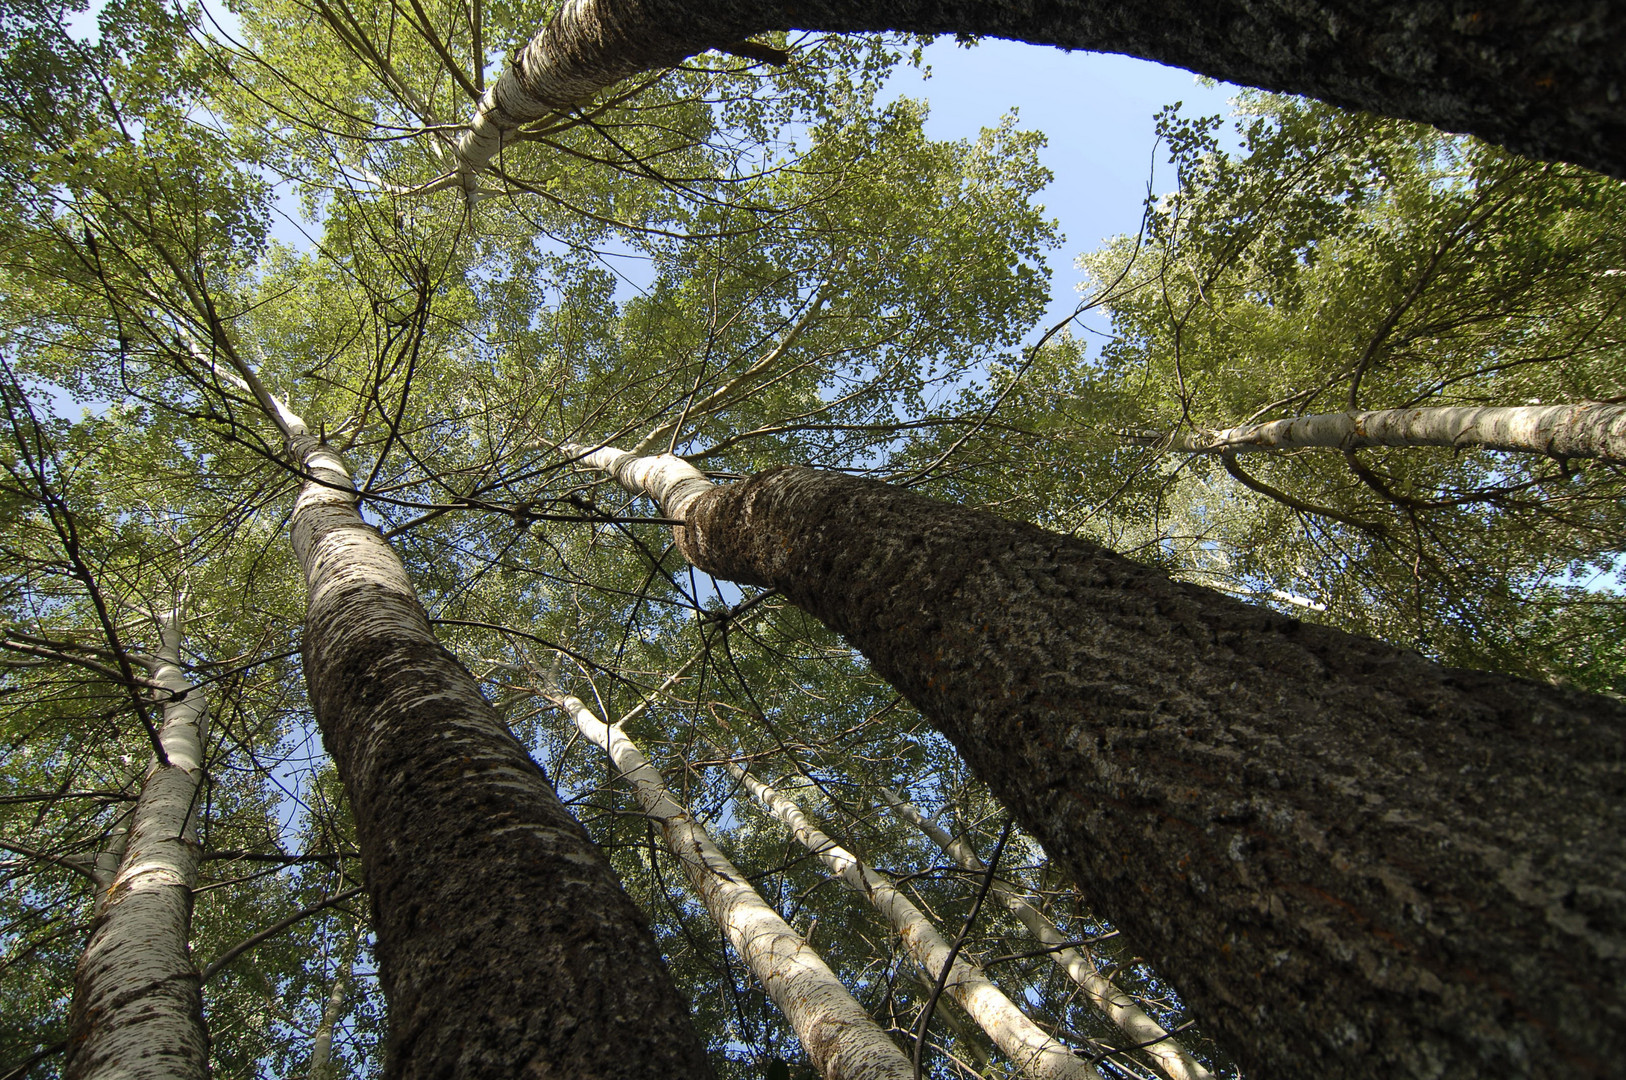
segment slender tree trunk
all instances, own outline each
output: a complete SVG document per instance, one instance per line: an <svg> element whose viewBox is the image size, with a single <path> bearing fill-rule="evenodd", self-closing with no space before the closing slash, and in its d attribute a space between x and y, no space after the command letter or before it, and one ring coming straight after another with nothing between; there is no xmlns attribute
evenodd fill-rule
<svg viewBox="0 0 1626 1080"><path fill-rule="evenodd" d="M348 1006L355 957L358 949L359 935L357 928L352 925L335 973L333 982L312 1042L312 1054L307 1080L335 1080L337 1072L332 1062L332 1047L336 1029Z"/></svg>
<svg viewBox="0 0 1626 1080"><path fill-rule="evenodd" d="M857 1002L817 953L775 912L721 852L704 829L673 799L660 776L618 724L608 727L576 697L566 695L557 700L584 735L606 752L633 791L642 810L660 826L666 843L727 940L789 1022L818 1072L829 1080L909 1080L914 1074L909 1060Z"/></svg>
<svg viewBox="0 0 1626 1080"><path fill-rule="evenodd" d="M952 956L950 943L942 938L928 918L898 890L886 876L868 866L816 827L794 802L736 764L730 762L728 770L836 876L875 907L895 929L911 959L936 980L953 957L945 989L1023 1074L1044 1080L1102 1080L1097 1070L1033 1023L984 973L961 956Z"/></svg>
<svg viewBox="0 0 1626 1080"><path fill-rule="evenodd" d="M125 851L128 843L131 823L134 813L134 808L120 813L109 831L105 844L96 854L89 868L91 878L95 882L96 894L93 910L94 916L100 916L111 898L113 885L118 881L118 871L124 860Z"/></svg>
<svg viewBox="0 0 1626 1080"><path fill-rule="evenodd" d="M1189 1054L1182 1045L1099 970L1090 957L1075 947L1059 947L1070 940L1015 887L997 878L991 884L991 890L1041 944L1053 948L1050 957L1081 988L1088 999L1137 1046L1145 1046L1141 1053L1151 1058L1159 1071L1173 1080L1212 1080L1212 1074ZM986 872L986 867L967 841L956 838L891 790L882 788L883 798L896 815L920 829L962 868L974 872Z"/></svg>
<svg viewBox="0 0 1626 1080"><path fill-rule="evenodd" d="M439 644L400 562L373 527L363 522L344 462L310 435L296 430L289 445L309 476L293 509L293 544L310 589L303 662L316 716L353 808L372 909L380 980L391 1007L385 1076L395 1078L632 1077L667 1078L708 1076L705 1054L638 910L620 888L606 860L558 800L548 780L483 698L473 677Z"/></svg>
<svg viewBox="0 0 1626 1080"><path fill-rule="evenodd" d="M944 734L1102 913L1120 927L1250 1073L1263 1077L1616 1076L1626 1055L1626 998L1620 977L1626 930L1626 708L1613 700L1427 662L1414 653L1270 612L1168 577L1089 543L855 478L800 468L773 469L738 485L706 489L701 474L672 457L642 463L577 448L574 455L627 481L649 478L691 564L722 579L774 587L849 641Z"/></svg>
<svg viewBox="0 0 1626 1080"><path fill-rule="evenodd" d="M569 0L521 51L487 93L457 151L469 172L480 171L523 123L578 103L634 73L676 64L687 56L765 31L795 28L837 32L898 31L976 35L1144 57L1228 81L1321 98L1335 104L1430 123L1449 131L1469 132L1528 156L1570 161L1626 178L1626 14L1618 4L1585 0L1526 0L1489 6L1418 5L1397 0L1173 0L1136 4L1060 0L1039 5L997 0Z"/></svg>
<svg viewBox="0 0 1626 1080"><path fill-rule="evenodd" d="M1566 405L1514 407L1438 407L1318 414L1214 430L1168 433L1151 431L1123 433L1127 441L1188 453L1234 453L1311 448L1332 448L1436 446L1535 453L1562 458L1594 458L1611 463L1626 463L1626 406L1590 403Z"/></svg>
<svg viewBox="0 0 1626 1080"><path fill-rule="evenodd" d="M209 1075L208 1038L202 1011L201 982L189 949L190 920L201 852L196 837L196 814L207 727L206 699L180 669L181 615L179 608L160 620L160 647L148 666L151 679L168 691L159 738L166 760L150 764L121 846L117 872L109 888L98 895L96 920L76 973L64 1077L76 1080L201 1080Z"/></svg>
<svg viewBox="0 0 1626 1080"><path fill-rule="evenodd" d="M985 1044L986 1034L967 1018L950 996L944 995L938 999L933 1019L934 1024L940 1021L958 1036L955 1048L963 1053L954 1055L961 1060L969 1058L966 1062L979 1074L986 1070L993 1057ZM935 980L912 962L901 967L919 991L918 1006L923 1010L935 990ZM949 1053L949 1048L940 1042L937 1048L940 1052Z"/></svg>

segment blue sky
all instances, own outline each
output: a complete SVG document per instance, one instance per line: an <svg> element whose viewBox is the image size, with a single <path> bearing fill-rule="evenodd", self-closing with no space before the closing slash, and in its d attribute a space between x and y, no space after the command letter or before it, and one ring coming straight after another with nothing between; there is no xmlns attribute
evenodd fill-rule
<svg viewBox="0 0 1626 1080"><path fill-rule="evenodd" d="M1054 299L1048 324L1065 316L1076 302L1074 256L1098 246L1103 239L1138 229L1154 150L1153 115L1165 105L1181 101L1190 115L1230 114L1229 100L1239 89L1231 84L1199 84L1192 72L1116 55L1076 52L990 39L967 49L944 37L925 50L930 77L906 68L892 82L897 94L926 99L932 104L926 132L933 138L973 138L1014 107L1024 128L1046 133L1050 144L1040 157L1055 177L1042 197L1048 212L1059 220L1065 243L1052 257ZM1173 188L1166 155L1159 153L1157 192Z"/></svg>

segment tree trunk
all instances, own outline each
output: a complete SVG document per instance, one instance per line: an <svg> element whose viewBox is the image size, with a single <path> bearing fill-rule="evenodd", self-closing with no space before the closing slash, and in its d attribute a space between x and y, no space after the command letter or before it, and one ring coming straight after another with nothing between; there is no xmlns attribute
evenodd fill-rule
<svg viewBox="0 0 1626 1080"><path fill-rule="evenodd" d="M1626 405L1584 404L1514 407L1438 407L1318 414L1214 430L1168 433L1152 431L1123 433L1127 441L1188 453L1248 452L1316 448L1403 447L1430 446L1535 453L1561 458L1592 458L1611 463L1626 463Z"/></svg>
<svg viewBox="0 0 1626 1080"><path fill-rule="evenodd" d="M354 965L359 943L359 928L351 926L337 966L330 991L312 1041L312 1053L307 1080L337 1080L338 1073L332 1061L332 1048L336 1030L348 1006Z"/></svg>
<svg viewBox="0 0 1626 1080"><path fill-rule="evenodd" d="M478 172L523 123L578 103L634 73L674 65L690 55L761 32L793 28L839 32L894 30L998 37L1076 49L1124 53L1186 68L1227 81L1321 98L1338 105L1426 122L1450 131L1467 132L1531 157L1570 161L1626 178L1626 8L1588 0L1530 0L1490 6L1422 5L1395 0L1174 0L1137 4L1063 0L1038 5L996 0L568 0L487 92L457 150L468 171Z"/></svg>
<svg viewBox="0 0 1626 1080"><path fill-rule="evenodd" d="M682 552L697 568L724 579L772 587L843 635L944 734L1102 913L1125 932L1249 1073L1262 1077L1616 1076L1626 1055L1626 1008L1619 974L1626 938L1626 710L1618 702L1491 674L1439 667L1408 651L1288 618L1167 577L1087 542L924 498L884 484L800 468L773 469L739 485L702 489L699 475L671 457L644 467L601 450L582 461L611 464L617 477L661 479Z"/></svg>
<svg viewBox="0 0 1626 1080"><path fill-rule="evenodd" d="M660 827L667 845L728 942L791 1025L814 1066L826 1080L909 1080L914 1074L909 1060L864 1010L814 950L774 911L715 845L710 836L670 794L659 774L618 725L607 726L573 695L556 699L585 736L604 750L632 789L643 812Z"/></svg>
<svg viewBox="0 0 1626 1080"><path fill-rule="evenodd" d="M97 916L76 973L64 1075L69 1080L198 1080L209 1076L208 1039L202 1011L201 982L189 948L190 920L201 852L196 837L196 814L207 730L206 699L180 669L181 614L178 609L160 620L161 645L148 665L151 680L167 690L159 738L166 760L149 765L122 844L121 857L111 887L97 895Z"/></svg>
<svg viewBox="0 0 1626 1080"><path fill-rule="evenodd" d="M830 870L854 891L869 901L891 924L912 960L933 979L940 979L946 964L950 965L944 988L1023 1074L1041 1080L1102 1080L1096 1069L1038 1028L981 970L953 951L922 911L900 893L889 878L865 864L812 824L796 803L732 762L728 770Z"/></svg>
<svg viewBox="0 0 1626 1080"><path fill-rule="evenodd" d="M401 564L376 530L362 519L344 462L307 434L295 434L289 445L310 476L297 498L292 524L294 548L310 589L303 660L313 708L352 805L371 903L380 981L390 1004L390 1033L384 1072L390 1078L698 1077L710 1074L702 1045L692 1030L685 1003L672 986L641 915L620 888L606 860L558 800L548 780L483 698L473 677L438 643Z"/></svg>
<svg viewBox="0 0 1626 1080"><path fill-rule="evenodd" d="M1070 939L1015 887L995 877L990 890L1042 945L1052 948L1050 957L1082 990L1086 998L1121 1031L1153 1061L1158 1071L1172 1080L1212 1080L1212 1074L1186 1051L1179 1041L1135 1004L1133 1000L1106 977L1089 956L1074 947L1061 947ZM963 869L983 874L987 869L968 842L954 837L890 789L881 788L883 799L896 815L920 829Z"/></svg>

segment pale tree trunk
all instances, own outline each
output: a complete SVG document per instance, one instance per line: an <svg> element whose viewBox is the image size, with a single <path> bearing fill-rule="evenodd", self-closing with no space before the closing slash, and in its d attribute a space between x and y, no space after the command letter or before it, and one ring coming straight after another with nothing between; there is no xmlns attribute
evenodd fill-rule
<svg viewBox="0 0 1626 1080"><path fill-rule="evenodd" d="M489 88L457 150L467 186L523 124L576 105L637 72L675 65L688 56L765 31L800 29L836 32L897 31L1000 37L1073 49L1123 53L1186 68L1223 80L1320 98L1335 104L1429 123L1449 131L1468 132L1532 157L1570 161L1626 178L1626 15L1618 5L1580 0L1530 0L1469 10L1385 0L1169 0L1138 4L1064 0L1035 5L1006 0L568 0Z"/></svg>
<svg viewBox="0 0 1626 1080"><path fill-rule="evenodd" d="M935 1024L939 1019L957 1035L956 1047L970 1060L963 1062L981 1075L993 1059L985 1044L986 1034L967 1018L951 997L938 998L933 1020ZM936 989L935 980L911 962L906 969L911 980L920 991L919 1003L923 1010ZM945 1044L939 1043L938 1050L944 1053L952 1053ZM965 1061L960 1055L954 1054L955 1059Z"/></svg>
<svg viewBox="0 0 1626 1080"><path fill-rule="evenodd" d="M1611 1074L1626 1057L1626 999L1619 978L1626 928L1626 707L1615 701L1496 675L1437 666L1406 650L1296 620L1184 583L1085 541L932 500L880 483L801 468L773 469L736 486L707 488L700 473L669 457L641 464L604 449L580 460L609 466L621 481L649 479L691 564L719 578L774 588L846 638L947 738L1102 915L1120 927L1250 1075L1292 1077L1567 1076Z"/></svg>
<svg viewBox="0 0 1626 1080"><path fill-rule="evenodd" d="M1186 1051L1183 1046L1100 971L1092 959L1075 947L1063 947L1069 939L1014 886L996 877L991 884L991 891L1040 943L1051 948L1050 958L1083 990L1085 997L1153 1061L1158 1070L1173 1080L1211 1080L1212 1074ZM968 843L953 836L890 789L881 788L883 798L896 815L920 829L963 869L983 874L988 869Z"/></svg>
<svg viewBox="0 0 1626 1080"><path fill-rule="evenodd" d="M717 847L702 826L671 796L660 775L618 724L607 727L579 698L567 695L556 699L587 738L604 750L631 787L641 808L660 828L667 845L727 940L791 1025L817 1071L829 1080L910 1080L913 1074L910 1062L808 944L765 901Z"/></svg>
<svg viewBox="0 0 1626 1080"><path fill-rule="evenodd" d="M179 606L160 620L160 648L146 663L151 681L161 687L163 720L158 736L165 760L152 762L146 773L122 843L117 871L105 892L99 892L96 918L76 973L64 1075L70 1080L196 1080L209 1076L208 1039L202 1011L201 982L189 948L190 918L201 853L196 837L196 815L207 731L206 700L180 669L182 615Z"/></svg>
<svg viewBox="0 0 1626 1080"><path fill-rule="evenodd" d="M112 887L117 880L119 868L122 864L129 837L131 820L134 812L133 808L119 814L110 829L104 846L95 855L88 869L97 890L92 913L99 917L111 897Z"/></svg>
<svg viewBox="0 0 1626 1080"><path fill-rule="evenodd" d="M334 976L330 991L312 1041L312 1053L308 1076L309 1080L335 1080L338 1072L332 1061L332 1048L335 1032L348 1006L355 959L359 943L359 932L352 924Z"/></svg>
<svg viewBox="0 0 1626 1080"><path fill-rule="evenodd" d="M1566 405L1506 407L1434 407L1318 414L1218 429L1168 433L1152 431L1121 433L1127 441L1185 453L1237 453L1315 448L1406 447L1432 446L1534 453L1560 458L1591 458L1614 463L1626 463L1626 406L1589 403Z"/></svg>
<svg viewBox="0 0 1626 1080"><path fill-rule="evenodd" d="M728 770L834 874L861 896L865 897L891 924L913 961L934 979L941 978L945 965L950 965L944 988L1023 1074L1044 1080L1101 1080L1099 1072L1041 1029L975 966L951 952L951 946L917 907L900 893L887 877L864 863L812 824L796 803L732 762Z"/></svg>

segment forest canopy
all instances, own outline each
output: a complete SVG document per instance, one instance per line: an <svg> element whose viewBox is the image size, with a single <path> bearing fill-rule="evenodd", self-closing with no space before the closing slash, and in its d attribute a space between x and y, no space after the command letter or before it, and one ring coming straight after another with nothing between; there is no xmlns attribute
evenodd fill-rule
<svg viewBox="0 0 1626 1080"><path fill-rule="evenodd" d="M223 11L144 0L26 0L0 13L0 369L4 636L0 646L0 1077L90 1075L91 977L122 962L111 911L157 881L181 936L176 1013L193 1026L167 1075L336 1077L404 1070L382 984L378 926L381 857L452 867L502 859L504 817L464 814L459 842L382 828L370 814L416 794L353 778L370 761L387 777L401 726L344 741L328 715L387 712L403 691L367 682L344 633L411 634L452 697L470 676L469 722L540 766L505 764L577 820L645 922L680 998L716 1076L786 1078L842 1069L815 1056L688 875L712 850L814 952L919 1076L1240 1076L1239 1056L1013 817L946 739L841 636L772 588L726 583L686 563L664 508L588 466L601 447L679 457L721 484L788 464L846 473L1090 540L1186 581L1449 664L1607 695L1626 693L1621 568L1626 447L1626 192L1620 181L1417 124L1249 90L1229 117L1150 117L1167 152L1139 232L1077 254L1042 210L1041 136L1010 118L971 141L929 139L923 103L883 92L917 39L777 32L636 76L582 103L523 122L473 180L458 155L475 103L538 24L537 10L492 2L273 0ZM1090 278L1078 319L1043 327L1052 259L1076 256ZM368 546L392 609L372 615L339 553ZM920 917L988 987L965 991L941 954L913 950ZM448 777L463 767L456 718L437 720ZM420 938L462 916L424 909ZM1002 996L998 1024L977 1013L982 994Z"/></svg>

